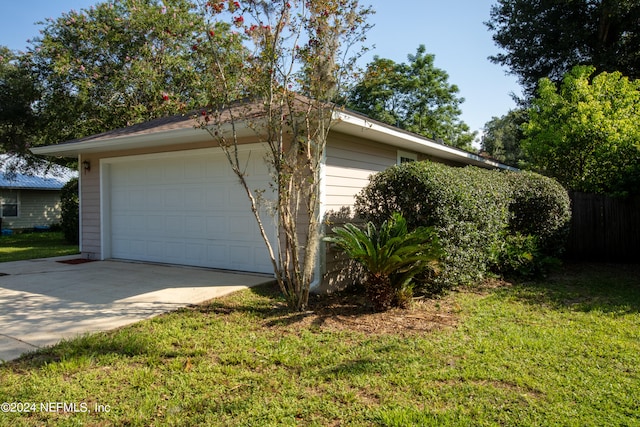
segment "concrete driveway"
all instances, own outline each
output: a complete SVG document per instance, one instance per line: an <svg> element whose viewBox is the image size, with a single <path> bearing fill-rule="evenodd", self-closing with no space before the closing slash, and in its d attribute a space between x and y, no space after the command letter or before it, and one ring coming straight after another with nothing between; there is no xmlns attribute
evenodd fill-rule
<svg viewBox="0 0 640 427"><path fill-rule="evenodd" d="M23 353L54 344L62 339L71 338L85 333L108 330L135 322L188 305L200 303L239 290L274 280L267 275L234 273L207 269L115 261L98 261L76 264L62 263L79 257L75 256L24 261L0 263L0 362L17 358Z"/></svg>

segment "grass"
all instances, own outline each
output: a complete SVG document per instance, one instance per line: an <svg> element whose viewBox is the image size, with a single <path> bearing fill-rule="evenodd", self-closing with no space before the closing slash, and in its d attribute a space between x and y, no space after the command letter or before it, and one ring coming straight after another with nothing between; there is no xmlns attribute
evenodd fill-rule
<svg viewBox="0 0 640 427"><path fill-rule="evenodd" d="M291 425L422 426L535 426L546 425L581 426L592 425L621 426L640 425L640 270L636 266L570 265L547 280L533 283L512 283L460 291L428 303L433 316L456 316L456 324L425 332L363 332L355 328L337 328L310 313L288 314L283 301L272 289L264 287L237 293L206 305L184 309L111 332L84 336L0 366L0 402L61 402L87 404L88 412L37 412L0 414L0 426L87 425L170 426L174 425L251 426ZM377 318L386 323L399 316L419 318L425 314L417 309L409 312L393 312ZM337 316L343 323L357 325L360 317ZM108 405L109 412L94 412L95 404Z"/></svg>
<svg viewBox="0 0 640 427"><path fill-rule="evenodd" d="M79 253L78 245L70 244L66 242L62 232L35 232L33 233L22 233L9 236L0 236L0 262L4 262L43 258L70 255Z"/></svg>

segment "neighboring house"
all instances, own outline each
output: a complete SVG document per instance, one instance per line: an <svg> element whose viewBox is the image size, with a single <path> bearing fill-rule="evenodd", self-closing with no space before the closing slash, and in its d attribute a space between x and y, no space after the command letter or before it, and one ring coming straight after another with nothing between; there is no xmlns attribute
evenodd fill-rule
<svg viewBox="0 0 640 427"><path fill-rule="evenodd" d="M15 156L5 155L0 155L0 220L2 229L30 229L38 227L46 227L61 221L60 198L61 189L71 178L77 176L77 172L57 165L52 165L48 167L32 168L26 167L23 161Z"/></svg>
<svg viewBox="0 0 640 427"><path fill-rule="evenodd" d="M273 273L265 247L251 213L247 198L221 150L207 132L195 127L197 121L191 116L181 114L56 145L32 149L37 154L78 158L80 169L81 252L86 257L94 259L122 259L168 263L264 273ZM400 162L427 159L454 165L473 165L485 168L510 168L481 157L372 120L356 113L337 111L328 142L322 175L321 210L323 214L352 206L355 196L368 182L369 176ZM268 190L269 172L263 160L265 149L249 126L236 126L242 142L241 155L246 163L250 186ZM322 248L318 257L317 277L327 277L326 252ZM271 223L266 229L272 242L276 242L277 226ZM316 280L315 288L322 282Z"/></svg>

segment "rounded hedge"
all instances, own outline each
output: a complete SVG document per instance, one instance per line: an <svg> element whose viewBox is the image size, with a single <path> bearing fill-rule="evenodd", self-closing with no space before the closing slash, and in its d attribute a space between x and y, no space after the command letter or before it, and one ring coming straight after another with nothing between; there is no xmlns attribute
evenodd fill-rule
<svg viewBox="0 0 640 427"><path fill-rule="evenodd" d="M501 251L508 247L512 249L514 245L507 245L508 236L533 236L544 254L558 255L569 224L570 214L568 196L565 190L553 180L534 173L508 173L469 166L463 168L425 161L407 163L392 167L371 177L370 182L356 197L355 210L361 218L379 225L396 212L400 212L406 219L409 227L430 226L436 230L445 255L441 262L441 273L431 280L431 287L446 288L462 284L471 284L481 279L502 257Z"/></svg>
<svg viewBox="0 0 640 427"><path fill-rule="evenodd" d="M539 250L550 256L559 256L563 252L566 239L569 231L571 216L571 203L567 191L554 179L531 172L505 172L511 193L511 200L510 207L511 217L509 227L510 234L532 235L538 239Z"/></svg>

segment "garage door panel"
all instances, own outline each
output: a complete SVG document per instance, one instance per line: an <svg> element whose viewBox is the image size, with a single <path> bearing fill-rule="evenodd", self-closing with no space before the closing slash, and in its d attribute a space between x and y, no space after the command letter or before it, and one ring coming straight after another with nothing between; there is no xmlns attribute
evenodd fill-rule
<svg viewBox="0 0 640 427"><path fill-rule="evenodd" d="M158 234L162 233L166 230L165 219L163 216L155 215L150 215L146 217L146 231L153 234Z"/></svg>
<svg viewBox="0 0 640 427"><path fill-rule="evenodd" d="M124 210L128 208L129 204L129 195L128 191L120 190L115 190L111 192L111 207L114 212L119 212Z"/></svg>
<svg viewBox="0 0 640 427"><path fill-rule="evenodd" d="M268 256L245 193L230 168L224 155L218 154L195 155L185 152L172 154L171 158L161 157L136 161L112 162L110 170L111 257L119 258L261 272L272 272ZM264 173L266 169L252 163L262 162L263 154L252 154L247 170L256 187L268 187L268 176ZM266 221L272 242L275 242L275 227L268 225L272 218L267 217ZM259 177L256 171L262 171L264 176Z"/></svg>
<svg viewBox="0 0 640 427"><path fill-rule="evenodd" d="M163 181L168 184L170 183L181 182L184 180L185 174L185 165L183 161L179 159L175 159L174 161L165 161L161 167L163 168ZM147 166L152 168L157 166L155 161L150 161Z"/></svg>
<svg viewBox="0 0 640 427"><path fill-rule="evenodd" d="M229 265L228 256L227 245L212 243L207 244L207 265ZM232 268L231 266L226 268Z"/></svg>
<svg viewBox="0 0 640 427"><path fill-rule="evenodd" d="M218 238L226 233L229 227L227 223L229 218L221 215L216 215L214 216L208 216L207 221L206 232L205 237L212 239L218 237Z"/></svg>
<svg viewBox="0 0 640 427"><path fill-rule="evenodd" d="M237 245L229 245L229 255L231 263L232 269L245 270L249 269L254 260L253 259L253 255L251 246Z"/></svg>
<svg viewBox="0 0 640 427"><path fill-rule="evenodd" d="M186 262L185 253L185 244L182 240L178 242L167 242L164 246L164 253L161 255L171 259L178 260L182 260L182 263Z"/></svg>
<svg viewBox="0 0 640 427"><path fill-rule="evenodd" d="M206 229L205 224L205 218L202 216L189 216L185 218L184 225L184 230L185 236L192 238L198 238L207 237L203 235Z"/></svg>
<svg viewBox="0 0 640 427"><path fill-rule="evenodd" d="M174 210L178 209L182 209L184 205L184 196L183 189L174 187L172 188L168 188L164 190L165 204L164 208Z"/></svg>
<svg viewBox="0 0 640 427"><path fill-rule="evenodd" d="M188 181L193 181L200 182L204 179L206 175L206 171L207 163L205 159L195 159L189 163L185 170L185 179Z"/></svg>
<svg viewBox="0 0 640 427"><path fill-rule="evenodd" d="M184 210L201 210L204 206L204 189L197 187L185 187L184 202Z"/></svg>

